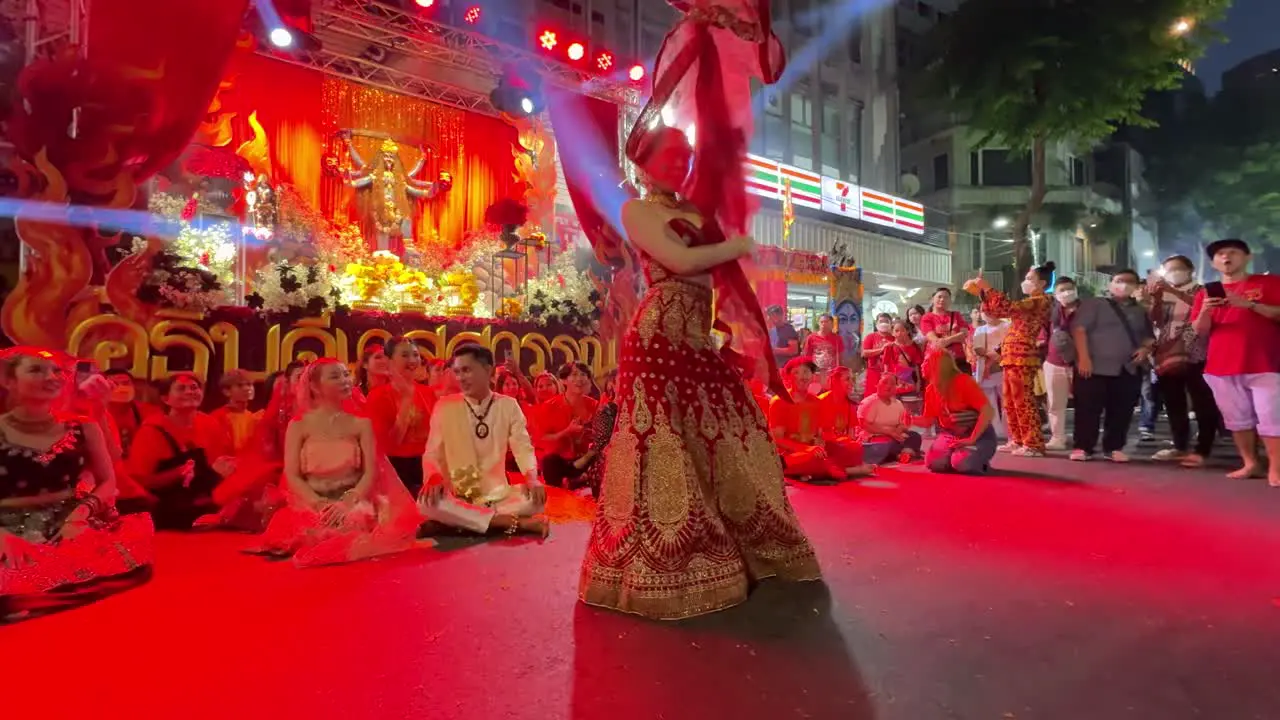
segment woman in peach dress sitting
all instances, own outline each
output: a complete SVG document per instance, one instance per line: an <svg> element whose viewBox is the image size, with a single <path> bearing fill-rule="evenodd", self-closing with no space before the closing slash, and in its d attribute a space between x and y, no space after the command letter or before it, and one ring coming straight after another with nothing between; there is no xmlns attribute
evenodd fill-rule
<svg viewBox="0 0 1280 720"><path fill-rule="evenodd" d="M422 521L414 501L385 457L377 453L371 421L343 410L352 395L353 381L346 366L334 359L321 359L308 366L297 386L297 415L286 431L284 454L284 489L289 504L274 515L254 552L277 557L291 557L299 567L348 562L408 549L416 544L416 532Z"/></svg>

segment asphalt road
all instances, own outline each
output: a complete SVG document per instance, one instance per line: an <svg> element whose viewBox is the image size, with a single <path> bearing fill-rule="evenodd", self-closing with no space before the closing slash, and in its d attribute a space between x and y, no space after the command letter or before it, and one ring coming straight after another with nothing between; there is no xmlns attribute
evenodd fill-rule
<svg viewBox="0 0 1280 720"><path fill-rule="evenodd" d="M575 602L577 570L588 529L584 523L558 525L548 542L460 543L347 566L304 571L236 553L247 539L225 535L161 537L155 580L143 587L74 611L0 628L0 680L4 718L360 718L637 720L823 718L850 720L1276 720L1280 713L1280 493L1261 482L1228 481L1219 472L1000 458L994 478L940 477L915 468L887 470L868 484L793 488L791 496L825 566L826 584L763 584L746 606L679 624L659 624L583 607Z"/></svg>

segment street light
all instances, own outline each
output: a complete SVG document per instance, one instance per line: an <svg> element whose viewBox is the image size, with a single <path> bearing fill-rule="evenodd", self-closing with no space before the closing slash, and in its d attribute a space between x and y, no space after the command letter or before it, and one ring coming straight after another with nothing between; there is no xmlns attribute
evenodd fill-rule
<svg viewBox="0 0 1280 720"><path fill-rule="evenodd" d="M1175 36L1183 36L1190 32L1194 27L1194 21L1184 18L1175 22L1171 29L1171 34Z"/></svg>
<svg viewBox="0 0 1280 720"><path fill-rule="evenodd" d="M996 217L992 224L993 228L998 229L1003 229L1009 226L1010 222L1007 217Z"/></svg>

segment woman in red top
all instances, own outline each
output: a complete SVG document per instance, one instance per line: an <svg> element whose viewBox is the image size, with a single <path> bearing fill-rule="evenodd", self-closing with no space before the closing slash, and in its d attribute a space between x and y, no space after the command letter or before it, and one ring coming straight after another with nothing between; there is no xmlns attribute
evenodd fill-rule
<svg viewBox="0 0 1280 720"><path fill-rule="evenodd" d="M538 459L546 485L559 487L576 485L573 481L580 477L586 464L577 462L589 454L591 437L586 431L595 415L598 402L588 396L593 384L591 371L586 365L579 363L564 364L558 374L564 386L563 394L543 404L540 410L540 426L538 430L542 437L542 446L551 450L548 454Z"/></svg>
<svg viewBox="0 0 1280 720"><path fill-rule="evenodd" d="M879 384L880 377L885 373L885 355L894 341L892 317L886 313L880 313L875 320L875 331L867 335L863 342L861 355L865 362L866 370L864 388L864 397L874 394Z"/></svg>
<svg viewBox="0 0 1280 720"><path fill-rule="evenodd" d="M161 384L161 393L169 413L149 418L137 431L126 462L131 476L155 495L157 502L152 513L157 529L189 530L199 517L217 511L212 495L214 488L234 469L235 463L230 447L230 439L210 416L197 411L203 399L203 385L193 373L181 372L171 376Z"/></svg>
<svg viewBox="0 0 1280 720"><path fill-rule="evenodd" d="M390 361L390 382L372 390L366 404L366 411L372 423L380 451L385 453L407 489L416 497L423 485L422 457L425 452L430 419L437 397L433 389L414 380L422 364L420 350L413 341L403 337L393 337L385 344L385 351Z"/></svg>
<svg viewBox="0 0 1280 720"><path fill-rule="evenodd" d="M894 339L893 343L887 346L882 356L882 371L897 378L898 382L898 395L906 405L915 401L917 412L923 389L922 367L924 362L924 355L920 347L912 338L911 327L907 321L898 320L893 323L892 332Z"/></svg>
<svg viewBox="0 0 1280 720"><path fill-rule="evenodd" d="M919 330L926 338L929 351L942 350L951 354L955 360L958 367L967 374L973 373L965 356L966 340L973 330L962 313L951 309L952 294L950 289L943 287L936 290L932 298L932 308L920 320Z"/></svg>
<svg viewBox="0 0 1280 720"><path fill-rule="evenodd" d="M359 413L363 413L369 394L376 388L389 383L391 374L390 361L386 354L384 345L371 343L365 347L356 369L355 385L349 405Z"/></svg>
<svg viewBox="0 0 1280 720"><path fill-rule="evenodd" d="M926 454L926 464L931 471L942 473L950 472L972 475L985 474L996 452L997 438L991 423L995 410L974 378L960 370L951 354L936 351L929 354L925 364L925 375L929 382L926 392L924 413L917 424L938 424L939 432Z"/></svg>

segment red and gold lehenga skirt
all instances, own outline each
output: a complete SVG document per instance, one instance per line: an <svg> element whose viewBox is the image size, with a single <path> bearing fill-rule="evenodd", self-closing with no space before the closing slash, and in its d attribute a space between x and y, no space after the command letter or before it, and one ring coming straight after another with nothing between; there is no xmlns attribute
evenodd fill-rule
<svg viewBox="0 0 1280 720"><path fill-rule="evenodd" d="M586 603L659 619L679 619L717 611L745 601L750 581L776 576L791 580L813 580L821 577L815 555L787 499L780 460L761 411L738 372L722 359L711 344L711 289L676 277L657 281L646 293L623 340L617 384L619 411L613 436L605 451L601 499L580 578L580 598Z"/></svg>
<svg viewBox="0 0 1280 720"><path fill-rule="evenodd" d="M80 505L90 500L72 496L43 506L22 509L0 508L0 529L27 541L29 554L22 562L0 565L0 623L84 604L145 582L149 577L153 557L153 526L149 514L117 515L109 505L91 501L92 513L85 527L73 537L57 537L64 521Z"/></svg>

